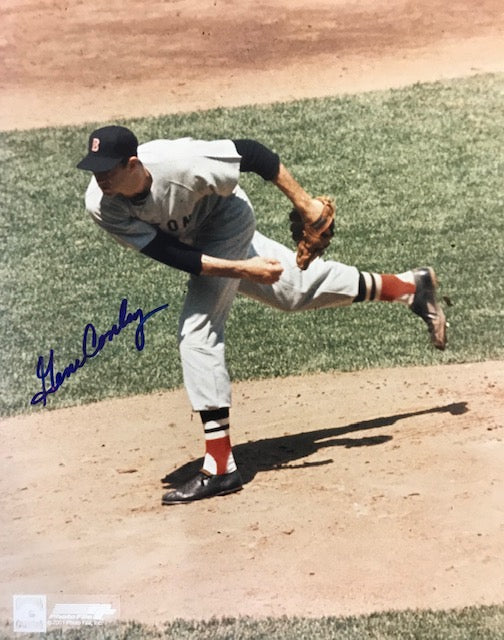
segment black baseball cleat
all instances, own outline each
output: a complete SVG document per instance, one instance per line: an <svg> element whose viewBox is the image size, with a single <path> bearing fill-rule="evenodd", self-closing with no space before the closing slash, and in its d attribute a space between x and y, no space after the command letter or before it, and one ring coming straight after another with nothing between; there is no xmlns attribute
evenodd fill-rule
<svg viewBox="0 0 504 640"><path fill-rule="evenodd" d="M244 484L238 469L230 473L218 475L210 475L200 470L197 475L187 481L178 487L171 490L164 494L162 498L162 504L167 505L185 503L215 496L220 496L229 494L240 490Z"/></svg>
<svg viewBox="0 0 504 640"><path fill-rule="evenodd" d="M430 266L413 269L414 280L416 287L416 291L412 302L410 306L411 310L425 321L428 327L432 343L437 349L444 350L446 346L446 319L443 311L436 299L437 278L434 271Z"/></svg>

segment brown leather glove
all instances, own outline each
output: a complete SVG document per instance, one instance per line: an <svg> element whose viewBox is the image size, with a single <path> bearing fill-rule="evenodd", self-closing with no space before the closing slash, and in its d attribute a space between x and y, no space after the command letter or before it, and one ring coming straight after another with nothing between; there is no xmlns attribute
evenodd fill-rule
<svg viewBox="0 0 504 640"><path fill-rule="evenodd" d="M289 216L291 222L290 227L292 237L297 246L297 252L296 261L299 268L305 271L314 259L322 255L330 243L331 239L334 235L335 209L334 201L330 197L324 196L320 196L315 198L324 204L323 210L319 218L313 223L307 223L303 220L302 215L296 208L292 209Z"/></svg>

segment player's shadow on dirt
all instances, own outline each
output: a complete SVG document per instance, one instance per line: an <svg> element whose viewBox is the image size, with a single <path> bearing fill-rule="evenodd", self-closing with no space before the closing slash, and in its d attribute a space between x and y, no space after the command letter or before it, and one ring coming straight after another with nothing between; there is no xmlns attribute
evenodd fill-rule
<svg viewBox="0 0 504 640"><path fill-rule="evenodd" d="M376 435L362 435L358 437L348 437L352 434L379 429L390 426L401 420L428 414L445 413L460 415L468 411L466 401L438 407L373 419L340 427L328 428L296 434L270 438L239 444L233 447L234 456L245 483L250 482L258 472L271 470L292 469L324 465L333 463L333 458L314 462L306 461L291 465L293 461L301 460L323 449L336 446L347 448L380 445L393 439L391 435L382 434ZM168 486L177 485L193 476L201 468L202 458L185 464L164 477L161 481Z"/></svg>

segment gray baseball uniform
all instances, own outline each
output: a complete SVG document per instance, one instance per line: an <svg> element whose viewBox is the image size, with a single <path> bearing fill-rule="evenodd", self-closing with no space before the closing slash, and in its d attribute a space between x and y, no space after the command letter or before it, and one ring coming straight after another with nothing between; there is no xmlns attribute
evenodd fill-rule
<svg viewBox="0 0 504 640"><path fill-rule="evenodd" d="M185 138L177 140L157 140L138 146L138 156L153 178L150 192L143 200L134 202L122 196L106 197L93 176L86 192L86 207L94 221L125 246L141 250L151 242L159 229L208 255L232 260L243 259L257 255L279 260L285 270L274 285L266 285L243 279L191 275L179 323L179 343L185 386L194 411L201 411L231 406L230 381L225 361L224 328L233 300L238 292L284 311L293 311L350 305L358 292L359 273L357 268L329 260L317 259L305 272L296 267L295 252L255 231L255 215L250 201L238 184L240 172L240 156L231 140L203 141Z"/></svg>

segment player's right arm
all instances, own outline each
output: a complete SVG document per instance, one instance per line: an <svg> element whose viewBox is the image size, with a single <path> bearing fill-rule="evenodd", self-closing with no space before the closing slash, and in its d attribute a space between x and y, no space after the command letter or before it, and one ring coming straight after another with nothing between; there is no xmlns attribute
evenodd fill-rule
<svg viewBox="0 0 504 640"><path fill-rule="evenodd" d="M278 260L270 258L265 258L258 256L243 260L230 260L212 257L203 254L201 260L202 266L201 275L247 279L264 284L272 284L279 280L284 268Z"/></svg>
<svg viewBox="0 0 504 640"><path fill-rule="evenodd" d="M167 265L196 275L237 278L244 278L266 284L272 284L278 280L283 270L282 266L277 260L259 257L241 260L232 260L214 257L205 254L195 247L186 244L158 229L156 236L148 245L141 249L141 253Z"/></svg>
<svg viewBox="0 0 504 640"><path fill-rule="evenodd" d="M277 281L283 270L282 266L277 261L258 257L242 260L229 260L206 255L200 249L182 242L175 237L143 221L126 217L122 211L110 211L104 216L102 211L89 207L88 209L95 222L114 237L116 241L126 247L135 249L144 255L173 268L195 275L220 277L243 278L266 284L270 284Z"/></svg>

